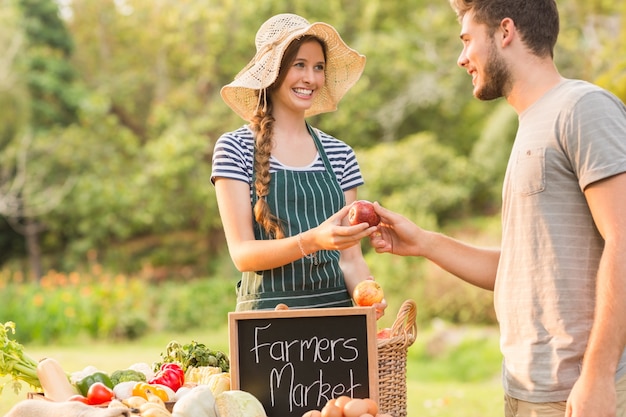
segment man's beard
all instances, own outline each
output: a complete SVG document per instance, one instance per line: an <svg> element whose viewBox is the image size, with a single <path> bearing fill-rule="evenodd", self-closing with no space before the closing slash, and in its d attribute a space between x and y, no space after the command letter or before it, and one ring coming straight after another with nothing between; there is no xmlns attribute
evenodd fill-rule
<svg viewBox="0 0 626 417"><path fill-rule="evenodd" d="M505 97L510 89L511 74L506 63L497 52L495 45L494 44L490 50L487 64L483 72L484 81L474 93L475 97L484 101L497 99L504 96Z"/></svg>

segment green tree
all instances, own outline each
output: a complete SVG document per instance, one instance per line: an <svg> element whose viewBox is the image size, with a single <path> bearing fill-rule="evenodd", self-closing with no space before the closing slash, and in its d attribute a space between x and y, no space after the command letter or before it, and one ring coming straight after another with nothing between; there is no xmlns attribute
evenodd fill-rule
<svg viewBox="0 0 626 417"><path fill-rule="evenodd" d="M461 48L455 14L446 2L390 2L385 0L324 2L273 0L251 3L228 0L101 0L73 0L68 4L64 20L59 19L51 0L4 0L0 13L1 61L12 65L0 65L0 186L14 177L17 157L24 154L38 166L28 168L48 185L32 189L37 196L59 187L70 177L73 188L57 207L36 218L47 228L42 240L43 250L62 254L49 263L50 267L75 268L89 251L127 253L134 266L141 261L165 264L171 260L162 244L170 235L189 232L204 242L196 260L209 259L224 244L212 187L209 182L211 150L218 136L245 123L222 102L220 90L254 55L254 36L260 24L275 13L292 12L334 25L348 44L368 56L364 75L342 101L337 112L314 117L310 122L355 147L367 182L359 195L384 202L425 224L442 225L462 215L491 214L500 207L499 189L516 122L503 101L483 103L472 97L470 77L455 64ZM566 76L596 80L623 97L624 52L623 37L624 6L604 0L568 0L560 4L563 28L556 51L557 63ZM72 66L85 87L83 95L68 79ZM135 250L125 250L153 237L155 242ZM41 116L34 117L33 97L41 98L36 110ZM67 38L60 36L65 26L70 32Z"/></svg>
<svg viewBox="0 0 626 417"><path fill-rule="evenodd" d="M77 105L77 89L73 88L75 73L67 61L72 49L71 38L59 17L56 3L50 0L21 0L5 2L11 17L3 34L12 40L8 44L5 64L6 76L4 81L13 87L2 98L4 108L10 108L10 102L15 103L20 116L8 122L2 133L3 161L0 182L0 211L15 229L25 236L32 272L37 278L42 275L39 235L46 227L40 220L42 215L54 209L67 191L69 184L63 162L49 157L55 147L55 131L76 121Z"/></svg>
<svg viewBox="0 0 626 417"><path fill-rule="evenodd" d="M78 91L75 87L76 73L69 60L73 50L73 43L65 25L60 18L57 4L51 0L18 0L18 5L22 13L23 28L26 40L26 48L23 58L22 66L25 71L25 81L29 92L31 109L30 123L35 131L49 129L59 126L66 126L76 121L78 106Z"/></svg>

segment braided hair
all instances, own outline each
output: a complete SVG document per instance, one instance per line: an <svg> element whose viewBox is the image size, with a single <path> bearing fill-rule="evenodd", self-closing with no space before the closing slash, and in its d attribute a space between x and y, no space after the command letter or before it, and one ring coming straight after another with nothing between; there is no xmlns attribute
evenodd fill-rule
<svg viewBox="0 0 626 417"><path fill-rule="evenodd" d="M256 174L254 185L257 200L253 210L256 221L271 238L280 239L285 237L282 222L270 209L265 197L269 194L270 177L270 158L273 145L273 128L275 120L272 114L271 92L277 90L285 79L288 70L295 59L301 45L310 41L316 41L321 44L326 58L326 46L322 40L312 35L306 35L291 42L285 52L281 61L280 70L276 80L271 86L258 92L261 105L259 105L249 125L255 136L254 170Z"/></svg>

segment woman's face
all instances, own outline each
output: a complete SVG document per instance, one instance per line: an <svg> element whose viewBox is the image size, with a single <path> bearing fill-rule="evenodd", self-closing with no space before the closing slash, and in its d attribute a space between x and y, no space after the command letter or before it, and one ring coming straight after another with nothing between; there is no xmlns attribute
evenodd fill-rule
<svg viewBox="0 0 626 417"><path fill-rule="evenodd" d="M312 40L306 42L301 45L292 64L288 67L286 75L282 83L279 88L273 91L272 98L272 102L275 110L279 108L299 113L303 113L310 108L319 90L324 86L325 80L325 61L323 49L319 42Z"/></svg>

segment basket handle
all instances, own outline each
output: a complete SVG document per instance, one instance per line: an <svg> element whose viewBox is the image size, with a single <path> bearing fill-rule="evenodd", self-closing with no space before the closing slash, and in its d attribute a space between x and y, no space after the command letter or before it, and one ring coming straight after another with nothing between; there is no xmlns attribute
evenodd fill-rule
<svg viewBox="0 0 626 417"><path fill-rule="evenodd" d="M411 299L404 301L392 326L391 331L392 337L403 336L405 347L410 346L415 340L417 332L416 316L417 308L415 301Z"/></svg>

